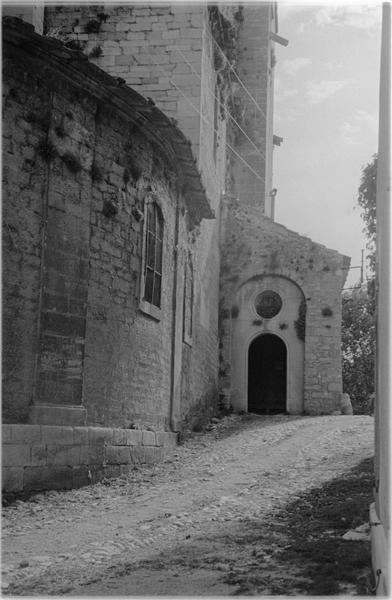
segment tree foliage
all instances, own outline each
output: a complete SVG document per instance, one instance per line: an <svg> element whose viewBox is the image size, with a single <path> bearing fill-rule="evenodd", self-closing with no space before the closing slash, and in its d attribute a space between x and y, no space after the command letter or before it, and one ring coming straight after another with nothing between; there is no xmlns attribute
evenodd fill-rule
<svg viewBox="0 0 392 600"><path fill-rule="evenodd" d="M371 270L374 274L375 270L376 235L376 186L377 164L377 155L374 155L370 163L365 166L362 172L361 182L358 191L358 203L361 210L361 216L364 221L365 226L364 230L367 240L367 247L369 251L368 259Z"/></svg>
<svg viewBox="0 0 392 600"><path fill-rule="evenodd" d="M375 308L374 297L364 288L359 288L343 294L342 321L342 361L344 389L350 396L355 414L365 414L371 411L371 398L374 391L375 345L376 332L375 319Z"/></svg>
<svg viewBox="0 0 392 600"><path fill-rule="evenodd" d="M355 413L367 413L371 411L371 398L374 393L375 379L375 356L376 334L375 301L376 228L376 189L377 155L374 155L371 161L364 167L358 192L358 204L361 209L361 215L365 225L364 230L367 240L368 256L369 264L372 275L366 287L363 286L345 293L343 297L342 318L342 359L344 391L350 395Z"/></svg>

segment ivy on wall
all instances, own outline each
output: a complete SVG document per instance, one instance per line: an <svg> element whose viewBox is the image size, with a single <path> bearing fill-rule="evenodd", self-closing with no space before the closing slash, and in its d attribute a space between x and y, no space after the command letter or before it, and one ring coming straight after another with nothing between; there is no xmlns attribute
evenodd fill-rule
<svg viewBox="0 0 392 600"><path fill-rule="evenodd" d="M294 321L294 324L297 335L300 340L305 341L306 323L306 302L303 298L299 306L298 315L298 319Z"/></svg>

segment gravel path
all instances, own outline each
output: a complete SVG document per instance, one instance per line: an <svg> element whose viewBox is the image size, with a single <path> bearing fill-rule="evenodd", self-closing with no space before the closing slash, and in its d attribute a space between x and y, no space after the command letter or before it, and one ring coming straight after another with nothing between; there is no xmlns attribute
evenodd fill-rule
<svg viewBox="0 0 392 600"><path fill-rule="evenodd" d="M273 522L274 514L300 493L338 476L373 454L373 418L366 416L340 416L302 417L245 415L228 417L216 424L213 431L197 435L178 448L161 464L154 468L140 467L130 475L77 490L41 494L25 502L20 501L3 509L2 580L3 593L15 595L72 594L79 595L228 595L236 591L235 577L227 577L242 568L238 540L248 529L250 534L257 526L262 538L263 524ZM265 566L273 559L274 548L263 547L261 538L259 553L254 559ZM237 547L231 543L237 538Z"/></svg>

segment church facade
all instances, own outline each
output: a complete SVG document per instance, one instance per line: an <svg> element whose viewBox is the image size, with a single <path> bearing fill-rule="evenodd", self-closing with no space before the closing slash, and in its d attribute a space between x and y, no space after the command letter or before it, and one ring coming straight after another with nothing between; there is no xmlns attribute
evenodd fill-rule
<svg viewBox="0 0 392 600"><path fill-rule="evenodd" d="M132 463L158 460L182 432L202 426L221 409L269 414L330 414L339 411L342 389L340 347L341 292L350 260L274 222L274 191L272 187L273 111L274 44L285 42L278 34L275 3L251 5L70 5L4 9L3 31L3 150L3 378L3 485L8 492L75 486L127 471Z"/></svg>

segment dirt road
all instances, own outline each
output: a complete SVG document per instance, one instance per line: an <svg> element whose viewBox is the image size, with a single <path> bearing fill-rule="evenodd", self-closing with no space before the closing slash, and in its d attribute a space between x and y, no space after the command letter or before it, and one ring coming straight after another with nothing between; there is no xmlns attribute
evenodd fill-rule
<svg viewBox="0 0 392 600"><path fill-rule="evenodd" d="M199 434L178 448L156 469L141 467L128 476L70 492L50 492L3 508L2 582L3 593L14 595L70 594L75 595L230 595L238 592L238 577L251 567L271 573L275 554L285 543L285 533L274 520L275 515L302 493L342 474L373 454L373 419L367 416L273 417L246 415L225 418L211 432ZM295 572L283 574L290 594L295 593ZM270 593L267 583L263 593Z"/></svg>

